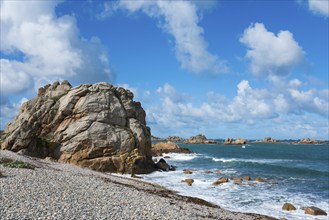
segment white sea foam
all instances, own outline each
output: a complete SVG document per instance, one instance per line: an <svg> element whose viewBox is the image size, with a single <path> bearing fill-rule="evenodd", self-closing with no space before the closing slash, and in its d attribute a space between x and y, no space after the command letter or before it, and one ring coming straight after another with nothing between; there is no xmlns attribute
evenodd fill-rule
<svg viewBox="0 0 329 220"><path fill-rule="evenodd" d="M173 153L169 153L167 154L163 154L163 156L169 156L169 158L166 158L170 161L171 160L183 161L192 160L200 155L196 154L183 154Z"/></svg>
<svg viewBox="0 0 329 220"><path fill-rule="evenodd" d="M303 157L288 157L285 153L273 158L270 149L264 158L255 158L253 154L248 151L244 151L240 154L225 148L225 152L222 148L215 152L215 148L210 151L200 151L208 154L196 153L198 154L166 154L171 157L167 159L169 164L176 165L178 170L173 172L156 172L144 176L144 180L154 182L176 191L183 195L198 197L216 204L231 211L259 213L279 218L297 219L298 220L304 219L309 220L313 219L328 220L327 216L313 216L305 215L301 207L314 206L318 207L329 213L329 202L324 197L329 194L325 189L322 193L319 189L323 190L327 182L326 173L317 173L313 176L306 172L304 174L302 168L315 170L322 169L327 173L329 168L318 161L299 159ZM259 176L270 181L266 183L259 183L252 181L243 181L241 185L237 185L232 181L216 186L211 184L222 176L231 177L229 176L241 177L242 175ZM282 211L282 205L287 202L291 203L298 209L293 212ZM194 182L192 187L180 181L187 178L193 178ZM195 169L192 174L187 175L183 173L183 169ZM215 172L218 168L222 172L219 174ZM212 173L204 173L208 170L214 171ZM278 184L270 184L275 181ZM284 171L281 176L281 169ZM261 148L262 151L267 149Z"/></svg>
<svg viewBox="0 0 329 220"><path fill-rule="evenodd" d="M216 162L228 163L233 162L248 162L253 163L270 164L276 164L289 162L293 162L293 160L275 159L253 159L235 158L219 158L213 157L212 160Z"/></svg>
<svg viewBox="0 0 329 220"><path fill-rule="evenodd" d="M308 220L314 219L314 216L305 215L303 211L299 208L307 206L315 206L324 210L329 214L329 202L325 201L318 201L317 197L300 193L294 193L287 191L280 184L274 185L264 183L262 184L251 182L245 182L241 185L234 184L233 181L216 186L211 184L219 177L214 175L204 174L204 170L194 171L193 174L188 175L184 175L182 170L178 170L173 172L155 172L148 175L144 175L144 180L154 182L176 191L183 195L191 196L201 198L219 205L224 208L234 211L245 212L250 212L262 214L280 218L285 217L289 219L294 219L299 220L303 219ZM285 202L289 202L295 205L298 210L294 212L290 212L282 211L282 206ZM193 178L194 182L192 186L190 186L180 181L186 178ZM222 170L222 174L226 174L230 172L235 172L235 169ZM327 219L327 217L317 216L316 219L322 220ZM249 183L253 183L253 185L249 185Z"/></svg>
<svg viewBox="0 0 329 220"><path fill-rule="evenodd" d="M215 158L215 157L211 159L216 162L221 162L225 163L237 161L236 159L231 159L217 158Z"/></svg>

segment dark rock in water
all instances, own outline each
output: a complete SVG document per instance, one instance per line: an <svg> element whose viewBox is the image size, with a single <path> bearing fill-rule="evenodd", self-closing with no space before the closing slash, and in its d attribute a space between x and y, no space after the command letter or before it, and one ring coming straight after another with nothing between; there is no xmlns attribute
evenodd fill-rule
<svg viewBox="0 0 329 220"><path fill-rule="evenodd" d="M289 211L296 210L295 206L290 203L285 203L282 208L282 210Z"/></svg>
<svg viewBox="0 0 329 220"><path fill-rule="evenodd" d="M155 165L156 169L164 171L169 171L171 167L169 166L165 160L161 158Z"/></svg>
<svg viewBox="0 0 329 220"><path fill-rule="evenodd" d="M170 165L170 171L175 171L177 167L172 165Z"/></svg>
<svg viewBox="0 0 329 220"><path fill-rule="evenodd" d="M327 216L327 213L323 210L319 208L312 206L307 208L306 207L305 214L314 215L323 215Z"/></svg>
<svg viewBox="0 0 329 220"><path fill-rule="evenodd" d="M51 85L47 85L39 89L38 96L23 104L18 115L6 128L2 137L1 149L9 150L40 158L51 157L59 161L78 165L100 171L127 173L148 173L154 170L151 151L151 138L150 129L146 126L145 113L139 102L133 101L133 93L128 90L110 85L104 82L93 84L85 84L72 88L69 82L65 81L61 83L56 82Z"/></svg>
<svg viewBox="0 0 329 220"><path fill-rule="evenodd" d="M214 172L210 170L208 170L203 173L208 174L212 174Z"/></svg>
<svg viewBox="0 0 329 220"><path fill-rule="evenodd" d="M194 173L190 170L186 170L188 169L184 170L183 169L184 174L191 174Z"/></svg>

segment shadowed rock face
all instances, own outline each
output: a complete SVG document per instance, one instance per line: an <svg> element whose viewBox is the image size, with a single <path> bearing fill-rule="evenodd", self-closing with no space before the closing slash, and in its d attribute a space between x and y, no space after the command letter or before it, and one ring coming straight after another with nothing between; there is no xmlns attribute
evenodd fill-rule
<svg viewBox="0 0 329 220"><path fill-rule="evenodd" d="M147 173L154 170L151 151L151 138L150 129L146 126L145 113L140 103L133 101L133 94L128 90L116 87L104 82L91 85L84 84L73 88L68 82L64 81L60 84L59 82L40 88L37 97L23 104L18 115L6 128L2 137L1 149L9 150L36 157L52 157L60 161L70 163L100 171L130 173Z"/></svg>

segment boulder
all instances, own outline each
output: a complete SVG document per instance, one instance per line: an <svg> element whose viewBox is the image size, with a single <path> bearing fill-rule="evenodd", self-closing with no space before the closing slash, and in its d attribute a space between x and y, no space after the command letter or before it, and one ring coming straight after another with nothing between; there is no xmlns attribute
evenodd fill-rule
<svg viewBox="0 0 329 220"><path fill-rule="evenodd" d="M244 175L243 180L250 181L251 180L250 176L245 176Z"/></svg>
<svg viewBox="0 0 329 220"><path fill-rule="evenodd" d="M314 215L323 215L327 216L327 213L323 210L319 208L312 206L311 207L307 207L305 211L305 214Z"/></svg>
<svg viewBox="0 0 329 220"><path fill-rule="evenodd" d="M193 136L189 139L184 141L184 143L189 144L216 144L217 142L213 140L208 140L205 135L201 134L195 136Z"/></svg>
<svg viewBox="0 0 329 220"><path fill-rule="evenodd" d="M180 182L185 182L186 183L190 186L192 186L192 185L194 181L193 179L185 179Z"/></svg>
<svg viewBox="0 0 329 220"><path fill-rule="evenodd" d="M242 185L243 179L241 178L238 178L234 179L234 184L240 185L241 183Z"/></svg>
<svg viewBox="0 0 329 220"><path fill-rule="evenodd" d="M127 173L148 173L154 171L154 162L152 161L150 128L146 126L145 113L139 102L133 101L133 93L128 90L103 82L95 84L84 84L73 88L68 81L56 82L51 85L47 85L39 89L38 96L23 104L17 117L7 125L2 136L1 149L9 150L31 156L43 158L50 157L62 162L69 163L99 171Z"/></svg>
<svg viewBox="0 0 329 220"><path fill-rule="evenodd" d="M225 177L222 177L220 178L214 182L213 181L213 185L219 185L223 183L225 183L229 181L229 179Z"/></svg>
<svg viewBox="0 0 329 220"><path fill-rule="evenodd" d="M257 177L253 179L255 180L253 181L260 182L265 182L267 181L259 177Z"/></svg>
<svg viewBox="0 0 329 220"><path fill-rule="evenodd" d="M214 172L210 170L203 172L206 174L212 174Z"/></svg>
<svg viewBox="0 0 329 220"><path fill-rule="evenodd" d="M169 142L159 142L153 145L152 148L152 155L155 156L161 156L165 153L182 153L189 154L194 153L187 148L181 148L180 146L173 142L167 141Z"/></svg>
<svg viewBox="0 0 329 220"><path fill-rule="evenodd" d="M164 171L169 171L170 169L170 167L165 160L161 158L156 164L156 166L155 164L156 169Z"/></svg>
<svg viewBox="0 0 329 220"><path fill-rule="evenodd" d="M290 203L285 203L282 208L282 210L289 211L296 210L295 206Z"/></svg>
<svg viewBox="0 0 329 220"><path fill-rule="evenodd" d="M184 170L183 169L184 174L191 174L194 173L190 170L186 170L188 169Z"/></svg>

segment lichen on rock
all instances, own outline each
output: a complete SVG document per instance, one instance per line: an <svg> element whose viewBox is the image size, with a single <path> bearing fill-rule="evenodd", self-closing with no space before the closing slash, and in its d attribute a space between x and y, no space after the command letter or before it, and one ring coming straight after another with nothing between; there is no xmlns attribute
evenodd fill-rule
<svg viewBox="0 0 329 220"><path fill-rule="evenodd" d="M146 126L145 113L139 102L133 101L133 93L128 90L103 82L95 84L83 84L74 88L67 80L61 83L56 82L51 85L47 85L39 89L38 96L23 104L17 117L6 127L2 136L1 149L11 150L23 154L42 158L51 157L63 162L70 163L100 171L128 173L147 173L154 170L151 151L151 137L150 128Z"/></svg>

